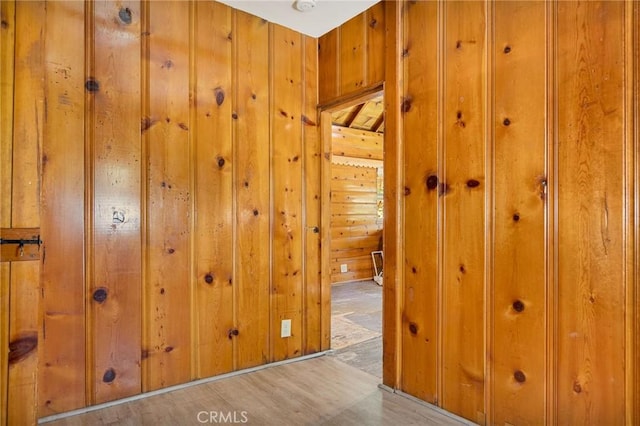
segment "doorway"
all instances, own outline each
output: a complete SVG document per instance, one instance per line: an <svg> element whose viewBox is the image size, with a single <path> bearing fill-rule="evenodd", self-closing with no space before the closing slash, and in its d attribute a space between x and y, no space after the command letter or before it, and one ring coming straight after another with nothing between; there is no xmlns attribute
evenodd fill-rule
<svg viewBox="0 0 640 426"><path fill-rule="evenodd" d="M330 345L332 355L345 362L382 380L382 314L383 256L382 249L384 160L383 156L384 134L384 103L382 89L378 89L369 93L331 106L323 110L321 115L323 135L324 152L329 154L323 176L323 286L330 294Z"/></svg>

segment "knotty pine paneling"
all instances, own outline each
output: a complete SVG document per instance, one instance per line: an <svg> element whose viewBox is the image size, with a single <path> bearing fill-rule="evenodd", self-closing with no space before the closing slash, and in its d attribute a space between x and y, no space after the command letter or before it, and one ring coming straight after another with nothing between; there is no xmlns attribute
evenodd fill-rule
<svg viewBox="0 0 640 426"><path fill-rule="evenodd" d="M438 141L438 112L437 103L432 101L438 93L437 42L437 4L433 2L418 2L405 5L403 16L406 31L402 45L407 54L403 63L403 76L404 88L402 115L406 147L403 160L404 188L403 196L405 221L412 224L403 235L406 269L404 280L403 321L402 326L402 363L407 368L402 380L403 389L431 403L437 402L437 375L428 373L437 370L438 321L437 310L438 295L440 291L438 284L438 248L441 243L438 230L438 217L441 210L438 186L438 143L422 143L422 141ZM418 79L423 79L424 85L412 85ZM428 28L427 33L420 32L424 28Z"/></svg>
<svg viewBox="0 0 640 426"><path fill-rule="evenodd" d="M324 103L345 95L354 94L364 88L374 86L384 80L385 18L384 2L380 2L333 30L318 38L319 60L319 73L322 77L319 81L319 102Z"/></svg>
<svg viewBox="0 0 640 426"><path fill-rule="evenodd" d="M21 357L3 357L2 409L4 425L13 418L32 419L171 385L320 350L319 200L320 146L317 131L317 41L214 2L95 2L3 2L3 56L15 42L15 63L3 60L2 103L12 113L2 117L3 170L2 189L11 188L18 200L3 201L3 221L8 226L42 226L42 267L36 262L24 262L18 267L2 264L2 314L12 319L3 323L2 344L20 335L21 348L31 348ZM293 336L283 340L278 333L281 318L293 319ZM35 392L36 362L39 367L37 409ZM40 338L36 357L35 335Z"/></svg>
<svg viewBox="0 0 640 426"><path fill-rule="evenodd" d="M486 140L485 129L487 116L485 86L478 73L486 63L487 52L485 34L487 24L484 4L480 2L457 2L444 5L444 86L442 94L443 110L443 170L438 186L438 195L443 198L442 287L442 317L443 327L442 360L443 378L441 404L446 409L478 422L484 422L484 345L485 239L485 159Z"/></svg>
<svg viewBox="0 0 640 426"><path fill-rule="evenodd" d="M269 74L265 72L269 65L269 26L264 20L238 11L235 15L235 44L237 65L234 76L235 86L237 92L234 110L237 116L235 122L235 152L234 156L235 172L236 209L235 282L237 302L236 317L238 329L243 331L237 336L237 368L246 368L267 362L270 358L270 263L270 116L264 112L270 109L270 87Z"/></svg>
<svg viewBox="0 0 640 426"><path fill-rule="evenodd" d="M141 393L140 365L141 327L130 327L141 322L141 243L140 234L141 218L140 197L141 189L140 168L142 164L140 122L138 118L141 108L140 84L138 79L141 65L138 56L141 48L140 31L140 4L130 1L124 6L108 1L96 1L93 5L93 16L88 25L94 37L91 53L94 58L88 73L98 87L87 94L89 103L87 126L89 151L92 155L88 160L91 177L86 190L93 200L90 211L92 233L88 250L92 263L87 265L89 301L90 342L93 376L91 402L100 403ZM113 321L119 317L125 317L127 321Z"/></svg>
<svg viewBox="0 0 640 426"><path fill-rule="evenodd" d="M385 140L385 232L385 320L384 381L482 424L637 423L638 386L637 375L638 310L637 229L638 110L638 4L619 2L419 2L386 3L387 54L385 67L388 134ZM353 45L354 22L367 22L362 16L320 38L321 98L327 105L345 95L340 81L340 37L344 29ZM418 197L430 176L440 195L432 202ZM435 348L414 338L427 328L435 333ZM404 336L396 348L398 332ZM403 327L393 326L401 318Z"/></svg>
<svg viewBox="0 0 640 426"><path fill-rule="evenodd" d="M41 237L43 241L41 263L41 295L40 306L41 324L38 357L38 417L84 407L89 399L85 392L87 375L92 378L93 372L87 372L86 355L86 296L84 251L85 247L85 148L86 69L86 57L83 43L76 42L85 38L85 23L86 11L84 2L47 2L44 20L45 36L44 68L46 104L42 161L41 218Z"/></svg>
<svg viewBox="0 0 640 426"><path fill-rule="evenodd" d="M546 350L547 329L541 320L546 314L545 218L548 213L546 154L546 112L547 100L545 75L546 69L546 4L532 2L497 2L494 7L493 76L494 89L491 100L493 111L492 128L494 139L492 173L494 177L493 197L493 278L490 292L493 303L490 322L492 369L490 385L493 393L491 414L493 424L543 424L545 420L545 366L548 361ZM522 26L531 26L531 31L521 32ZM526 93L526 96L514 96L514 93Z"/></svg>
<svg viewBox="0 0 640 426"><path fill-rule="evenodd" d="M321 279L322 271L320 259L321 247L321 238L320 229L322 208L321 201L321 172L322 151L318 125L319 120L317 108L318 98L317 80L319 67L318 60L317 39L306 37L304 41L304 76L302 129L303 135L304 214L304 268L306 272L304 291L304 301L303 329L305 338L303 344L303 353L313 353L323 349L323 344L321 332L321 317L329 313L321 306Z"/></svg>
<svg viewBox="0 0 640 426"><path fill-rule="evenodd" d="M272 249L272 296L271 329L277 333L282 320L291 319L291 337L272 340L272 359L279 360L293 357L302 352L302 346L303 261L302 194L303 177L302 172L302 121L300 115L302 108L304 93L303 45L304 39L300 34L280 26L274 24L270 29L270 60L273 70L271 77L271 102L273 114L271 116L271 137L274 142L271 147L271 170L274 217L271 231Z"/></svg>
<svg viewBox="0 0 640 426"><path fill-rule="evenodd" d="M193 307L191 293L194 289L191 282L192 242L192 199L190 141L194 126L190 121L190 6L188 2L149 3L147 28L149 33L148 52L148 118L154 124L145 132L146 152L148 169L146 195L146 245L144 300L145 312L143 322L145 329L143 346L144 392L188 381L191 377L191 353L193 349L191 317Z"/></svg>
<svg viewBox="0 0 640 426"><path fill-rule="evenodd" d="M626 168L632 161L626 154L625 116L625 65L625 44L620 41L631 38L631 34L625 34L625 2L576 2L557 4L557 61L556 65L557 91L558 232L557 321L557 419L560 424L625 423L625 311L626 283L625 252L626 240L634 238L625 211Z"/></svg>
<svg viewBox="0 0 640 426"><path fill-rule="evenodd" d="M40 226L39 192L40 188L40 157L44 120L44 90L41 84L44 72L43 67L44 39L43 28L44 4L39 3L10 2L2 5L2 112L1 187L2 201L0 221L5 228L31 228ZM0 343L3 349L0 358L1 376L0 405L0 424L16 424L23 421L35 422L34 409L37 403L36 385L38 329L39 314L37 308L39 301L39 282L40 266L38 261L23 261L11 263L5 262L1 266L0 302L1 316ZM14 167L14 162L25 166Z"/></svg>
<svg viewBox="0 0 640 426"><path fill-rule="evenodd" d="M234 323L232 299L234 288L233 257L227 255L233 252L233 209L229 202L232 198L234 161L233 156L233 123L229 118L233 113L233 75L232 58L233 50L232 23L233 15L231 9L215 2L198 2L194 4L195 22L195 38L193 42L197 49L194 54L196 77L194 137L192 142L195 158L195 225L195 294L197 323L196 378L207 377L233 369L233 340L227 336Z"/></svg>

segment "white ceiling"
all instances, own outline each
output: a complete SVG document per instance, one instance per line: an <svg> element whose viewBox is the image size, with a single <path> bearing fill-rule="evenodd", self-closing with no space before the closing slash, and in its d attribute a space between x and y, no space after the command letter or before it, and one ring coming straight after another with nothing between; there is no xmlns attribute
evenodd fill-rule
<svg viewBox="0 0 640 426"><path fill-rule="evenodd" d="M314 8L307 12L300 12L294 9L295 0L217 0L220 2L262 18L270 22L276 23L312 37L319 37L333 29L372 6L381 0L317 0Z"/></svg>

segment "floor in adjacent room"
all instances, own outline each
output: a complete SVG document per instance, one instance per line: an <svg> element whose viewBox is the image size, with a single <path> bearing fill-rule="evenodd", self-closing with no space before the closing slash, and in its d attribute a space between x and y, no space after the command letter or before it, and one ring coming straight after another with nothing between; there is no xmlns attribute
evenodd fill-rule
<svg viewBox="0 0 640 426"><path fill-rule="evenodd" d="M382 287L370 280L335 284L331 288L332 310L332 319L331 326L332 334L330 355L381 380L382 376Z"/></svg>

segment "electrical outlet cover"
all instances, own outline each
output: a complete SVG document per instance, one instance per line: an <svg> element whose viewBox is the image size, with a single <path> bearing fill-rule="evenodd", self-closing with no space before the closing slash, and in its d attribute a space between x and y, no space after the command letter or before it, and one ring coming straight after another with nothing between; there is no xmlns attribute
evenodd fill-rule
<svg viewBox="0 0 640 426"><path fill-rule="evenodd" d="M291 335L291 319L286 319L281 321L281 337L283 338L290 337Z"/></svg>

